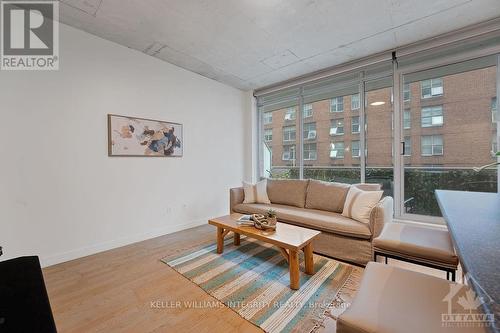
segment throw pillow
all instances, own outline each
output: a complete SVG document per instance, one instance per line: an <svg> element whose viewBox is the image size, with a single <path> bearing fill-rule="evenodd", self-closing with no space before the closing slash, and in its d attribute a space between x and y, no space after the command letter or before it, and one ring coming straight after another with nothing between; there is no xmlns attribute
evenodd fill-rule
<svg viewBox="0 0 500 333"><path fill-rule="evenodd" d="M364 223L369 223L370 215L371 211L380 200L383 194L383 191L364 191L354 186L351 186L348 193L346 198L342 215Z"/></svg>
<svg viewBox="0 0 500 333"><path fill-rule="evenodd" d="M243 203L258 203L269 204L271 203L268 197L267 192L267 180L265 179L255 184L252 184L247 182L243 182L244 195L244 199Z"/></svg>

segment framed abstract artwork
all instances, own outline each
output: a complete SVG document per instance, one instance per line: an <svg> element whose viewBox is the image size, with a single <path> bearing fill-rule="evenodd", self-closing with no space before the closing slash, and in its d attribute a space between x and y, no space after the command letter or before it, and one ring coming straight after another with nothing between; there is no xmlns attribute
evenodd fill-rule
<svg viewBox="0 0 500 333"><path fill-rule="evenodd" d="M108 156L161 157L182 157L183 153L183 128L182 124L156 120L108 114Z"/></svg>

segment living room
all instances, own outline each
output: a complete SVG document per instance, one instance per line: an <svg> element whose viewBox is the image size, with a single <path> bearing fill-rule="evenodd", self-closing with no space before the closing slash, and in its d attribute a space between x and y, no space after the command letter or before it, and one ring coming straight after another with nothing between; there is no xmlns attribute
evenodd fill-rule
<svg viewBox="0 0 500 333"><path fill-rule="evenodd" d="M498 117L500 85L500 2L495 0L389 1L301 1L263 0L233 2L149 0L140 2L111 0L1 1L0 100L3 120L0 226L0 332L499 332L500 182Z"/></svg>

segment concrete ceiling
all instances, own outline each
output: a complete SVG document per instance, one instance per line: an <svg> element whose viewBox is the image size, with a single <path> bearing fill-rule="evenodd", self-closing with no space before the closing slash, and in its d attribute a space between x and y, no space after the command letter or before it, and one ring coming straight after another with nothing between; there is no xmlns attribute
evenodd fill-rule
<svg viewBox="0 0 500 333"><path fill-rule="evenodd" d="M255 89L396 47L500 16L500 0L160 0L61 0L60 20L64 23L98 36L134 49L242 90Z"/></svg>

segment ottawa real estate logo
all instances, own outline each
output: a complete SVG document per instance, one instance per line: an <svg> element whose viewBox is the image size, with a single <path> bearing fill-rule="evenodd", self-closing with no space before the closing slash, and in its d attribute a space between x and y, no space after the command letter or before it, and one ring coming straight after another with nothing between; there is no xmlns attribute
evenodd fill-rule
<svg viewBox="0 0 500 333"><path fill-rule="evenodd" d="M0 70L58 70L59 66L59 5L58 1L12 1L0 0L1 18L0 29L1 31Z"/></svg>

